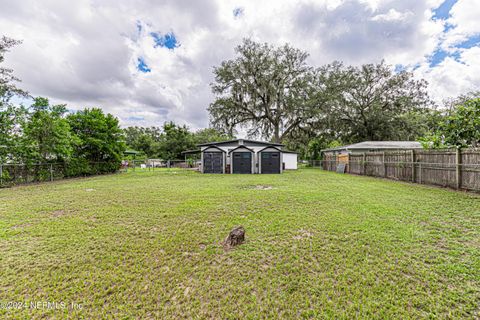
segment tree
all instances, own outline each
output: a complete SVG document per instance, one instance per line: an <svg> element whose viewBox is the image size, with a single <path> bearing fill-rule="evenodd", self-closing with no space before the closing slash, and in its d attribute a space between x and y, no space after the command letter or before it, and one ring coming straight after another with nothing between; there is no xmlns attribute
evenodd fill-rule
<svg viewBox="0 0 480 320"><path fill-rule="evenodd" d="M65 105L58 105L50 106L48 99L40 97L34 99L34 102L31 107L32 111L24 125L22 140L22 147L24 150L24 160L36 162L43 162L52 160L57 161L61 161L67 159L71 156L76 138L71 132L69 124L65 117L67 111Z"/></svg>
<svg viewBox="0 0 480 320"><path fill-rule="evenodd" d="M78 159L82 159L87 162L99 164L94 166L92 170L104 172L112 172L118 169L125 149L125 144L123 140L123 134L117 118L110 114L105 115L100 108L96 108L88 109L88 108L69 115L67 118L72 131L79 139L74 151L74 157Z"/></svg>
<svg viewBox="0 0 480 320"><path fill-rule="evenodd" d="M18 88L14 83L21 81L13 75L13 70L8 68L2 67L1 65L4 61L4 57L5 53L9 51L9 49L16 45L22 42L3 36L0 40L0 112L2 107L6 105L14 95L25 96L29 96L24 90Z"/></svg>
<svg viewBox="0 0 480 320"><path fill-rule="evenodd" d="M196 144L233 139L233 137L215 128L209 128L201 129L194 133L191 132L187 126L180 126L172 122L166 122L162 128L154 127L147 128L139 127L129 127L124 129L125 139L128 147L143 153L148 157L153 158L158 157L164 159L180 159L183 157L181 152L190 149L194 148Z"/></svg>
<svg viewBox="0 0 480 320"><path fill-rule="evenodd" d="M176 125L174 122L166 122L163 126L163 131L160 144L159 151L159 155L162 159L169 160L182 159L182 151L186 150L191 149L195 146L192 133L189 131L188 127Z"/></svg>
<svg viewBox="0 0 480 320"><path fill-rule="evenodd" d="M368 140L413 140L422 134L423 130L414 124L412 116L425 111L431 104L426 89L427 83L423 80L415 80L412 73L404 71L396 74L391 67L382 62L378 64L367 64L360 67L345 67L341 64L337 64L330 72L329 78L337 80L326 82L336 87L337 91L334 98L330 100L328 110L325 110L326 117L319 122L319 127L335 131L339 139L346 143ZM329 92L336 92L332 88Z"/></svg>
<svg viewBox="0 0 480 320"><path fill-rule="evenodd" d="M148 157L154 157L158 156L161 138L161 129L157 127L143 128L145 127L135 127L137 126L124 129L125 140L128 146L133 149L139 151L143 153Z"/></svg>
<svg viewBox="0 0 480 320"><path fill-rule="evenodd" d="M449 98L443 101L444 108L447 112L454 110L457 106L462 105L463 105L469 101L472 100L480 98L480 91L478 90L476 91L472 91L467 93L461 94L458 96L453 98Z"/></svg>
<svg viewBox="0 0 480 320"><path fill-rule="evenodd" d="M194 133L194 143L197 144L222 141L231 140L235 137L231 135L223 132L220 130L213 128L203 128L205 129L201 129Z"/></svg>
<svg viewBox="0 0 480 320"><path fill-rule="evenodd" d="M418 140L422 137L437 129L440 124L444 118L444 112L435 108L426 108L420 111L407 112L399 116L400 122L404 125L398 128L396 135L399 137L398 140L407 140L409 141Z"/></svg>
<svg viewBox="0 0 480 320"><path fill-rule="evenodd" d="M448 111L448 113L445 117L443 122L441 122L437 131L423 139L423 142L425 146L433 148L454 147L476 147L480 146L480 98L475 98L477 99L468 100Z"/></svg>
<svg viewBox="0 0 480 320"><path fill-rule="evenodd" d="M23 129L27 120L27 109L22 106L18 107L8 104L0 110L0 162L13 161L18 160L18 157L22 152L21 144L22 140Z"/></svg>
<svg viewBox="0 0 480 320"><path fill-rule="evenodd" d="M277 48L267 44L262 44L246 39L235 50L237 55L236 59L222 62L219 67L214 68L215 82L211 86L216 99L208 108L211 116L211 122L217 128L224 130L233 136L237 126L248 127L248 136L261 136L274 142L281 142L304 121L311 117L310 96L314 92L311 85L313 78L313 69L306 64L307 53L287 45Z"/></svg>
<svg viewBox="0 0 480 320"><path fill-rule="evenodd" d="M21 42L4 36L0 40L0 163L9 160L14 160L19 151L19 140L21 136L21 128L26 116L26 110L23 106L17 107L10 104L10 99L15 95L27 97L28 95L25 91L18 88L14 83L21 81L13 75L13 70L2 66L5 59L5 54L14 46Z"/></svg>
<svg viewBox="0 0 480 320"><path fill-rule="evenodd" d="M338 141L320 136L310 140L307 144L305 150L301 153L302 159L319 160L322 158L321 150L331 148L337 147L343 144Z"/></svg>

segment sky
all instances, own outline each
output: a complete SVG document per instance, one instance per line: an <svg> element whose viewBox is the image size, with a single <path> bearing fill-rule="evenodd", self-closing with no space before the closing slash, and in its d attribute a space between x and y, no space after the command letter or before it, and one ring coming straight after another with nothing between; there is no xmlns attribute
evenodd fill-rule
<svg viewBox="0 0 480 320"><path fill-rule="evenodd" d="M213 99L210 88L213 78L212 69L224 60L234 58L234 48L245 38L277 45L288 43L309 53L309 65L318 66L337 60L353 65L379 62L383 59L395 69L412 71L416 77L427 79L431 97L437 102L480 88L480 0L274 0L270 1L246 0L78 0L74 1L54 0L0 0L0 34L24 41L7 54L5 65L14 69L16 76L22 79L21 87L29 91L32 96L46 96L54 103L66 103L71 111L88 107L100 107L118 117L122 126L161 126L163 122L172 120L196 130L209 125L207 108Z"/></svg>

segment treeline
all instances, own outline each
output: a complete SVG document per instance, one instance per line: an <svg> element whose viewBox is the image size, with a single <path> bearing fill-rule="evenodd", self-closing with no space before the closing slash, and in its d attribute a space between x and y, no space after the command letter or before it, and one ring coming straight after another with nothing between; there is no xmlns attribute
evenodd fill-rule
<svg viewBox="0 0 480 320"><path fill-rule="evenodd" d="M8 181L15 170L13 164L19 164L24 173L39 181L52 174L48 169L53 163L57 169L61 167L61 176L77 176L113 172L119 169L122 160L125 156L124 151L128 148L139 152L139 157L170 159L183 159L182 151L195 148L196 144L213 141L231 139L232 137L216 129L203 129L196 132L190 131L188 127L177 125L173 122L166 122L161 128L155 127L146 128L138 127L120 128L118 119L110 114L106 114L99 108L84 109L76 112L68 111L66 105L51 105L48 99L41 97L33 98L33 102L30 106L19 105L12 102L13 97L26 98L22 101L30 101L32 97L15 84L20 81L13 74L13 70L0 66L0 163L10 170L2 170L2 179ZM5 52L20 42L3 36L0 40L0 64L4 61Z"/></svg>
<svg viewBox="0 0 480 320"><path fill-rule="evenodd" d="M0 110L0 162L4 164L18 163L28 167L38 164L65 164L65 176L75 176L113 172L117 170L120 166L125 148L122 131L119 125L118 119L110 114L106 114L99 108L86 109L72 113L68 112L65 105L50 105L49 100L38 96L30 107L18 106L7 103Z"/></svg>
<svg viewBox="0 0 480 320"><path fill-rule="evenodd" d="M12 101L15 96L22 101L31 101L32 97L16 85L20 80L15 77L12 70L1 65L4 60L5 53L20 42L3 36L0 40L0 163L3 167L1 180L42 181L48 176L52 177L56 174L69 177L114 172L120 168L123 152L126 147L121 129L117 118L110 114L106 114L99 108L84 109L76 112L69 112L65 105L51 105L48 99L41 97L33 98L33 102L29 107ZM55 164L56 172L51 171Z"/></svg>
<svg viewBox="0 0 480 320"><path fill-rule="evenodd" d="M124 134L126 143L129 148L141 153L135 157L143 157L169 160L184 159L183 151L195 149L197 144L233 139L234 137L219 130L212 128L203 129L193 132L186 126L182 126L178 125L173 122L166 122L161 128L157 127L129 127L124 130Z"/></svg>
<svg viewBox="0 0 480 320"><path fill-rule="evenodd" d="M214 126L233 134L238 127L249 128L248 135L286 144L289 148L300 152L303 158L320 158L320 150L328 147L370 140L421 140L428 147L462 146L474 146L479 144L479 112L478 93L460 97L440 106L434 104L427 92L427 81L415 78L412 72L397 70L383 62L358 66L346 66L341 61L318 67L311 66L307 63L308 53L287 45L277 47L246 39L236 49L236 55L234 59L224 61L214 69L215 80L211 87L216 99L208 108Z"/></svg>
<svg viewBox="0 0 480 320"><path fill-rule="evenodd" d="M0 163L7 164L15 163L30 166L42 163L68 164L67 176L74 176L115 171L119 168L126 149L132 149L138 152L137 158L184 159L183 151L196 148L197 144L234 138L216 129L210 128L203 129L193 132L185 125L181 126L171 122L167 122L161 127L130 127L121 129L117 118L110 114L106 114L99 108L86 109L75 112L68 112L66 105L50 105L48 98L36 97L32 105L28 107L6 104L0 111Z"/></svg>

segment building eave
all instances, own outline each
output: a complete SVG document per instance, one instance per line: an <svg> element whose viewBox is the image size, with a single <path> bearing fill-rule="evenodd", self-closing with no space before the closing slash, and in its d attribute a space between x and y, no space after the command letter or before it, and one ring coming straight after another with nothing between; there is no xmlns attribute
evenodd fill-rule
<svg viewBox="0 0 480 320"><path fill-rule="evenodd" d="M221 141L217 142L205 143L201 144L197 144L198 147L202 147L216 145L228 144L229 143L242 141L248 143L253 143L265 145L270 145L283 147L284 145L282 144L269 142L253 140L245 139L232 139L234 140Z"/></svg>

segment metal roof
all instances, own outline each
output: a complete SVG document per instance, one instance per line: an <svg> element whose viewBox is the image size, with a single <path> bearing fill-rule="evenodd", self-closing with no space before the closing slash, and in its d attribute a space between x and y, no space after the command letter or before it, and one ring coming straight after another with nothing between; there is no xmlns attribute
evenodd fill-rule
<svg viewBox="0 0 480 320"><path fill-rule="evenodd" d="M200 147L203 146L205 146L218 145L230 143L239 141L243 141L245 143L254 143L266 145L275 146L283 146L283 144L276 143L270 142L259 141L246 139L235 139L231 140L225 141L206 143L196 145Z"/></svg>
<svg viewBox="0 0 480 320"><path fill-rule="evenodd" d="M421 149L422 147L421 142L411 141L365 141L359 143L343 146L332 148L325 149L321 150L322 152L346 150L347 151L351 149Z"/></svg>

